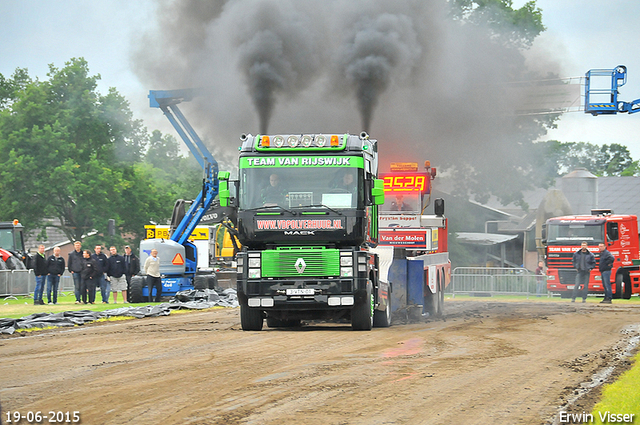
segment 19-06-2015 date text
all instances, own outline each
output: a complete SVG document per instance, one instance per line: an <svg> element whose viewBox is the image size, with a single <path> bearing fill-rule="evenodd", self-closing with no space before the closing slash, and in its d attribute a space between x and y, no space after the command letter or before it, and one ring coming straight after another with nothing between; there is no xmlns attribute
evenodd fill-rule
<svg viewBox="0 0 640 425"><path fill-rule="evenodd" d="M17 411L8 411L3 414L6 424L31 423L37 424L38 423L46 424L51 423L80 423L81 419L79 411L50 411L46 412L36 411L21 412Z"/></svg>

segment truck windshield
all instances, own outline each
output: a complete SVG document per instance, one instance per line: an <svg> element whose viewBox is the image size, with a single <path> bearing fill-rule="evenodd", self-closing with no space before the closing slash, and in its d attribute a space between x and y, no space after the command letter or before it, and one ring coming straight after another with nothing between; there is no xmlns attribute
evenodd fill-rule
<svg viewBox="0 0 640 425"><path fill-rule="evenodd" d="M604 225L602 224L589 225L582 223L565 223L561 224L549 224L547 227L547 244L556 244L579 245L582 241L586 241L590 244L604 242Z"/></svg>
<svg viewBox="0 0 640 425"><path fill-rule="evenodd" d="M290 167L286 168L270 167L268 168L248 168L240 170L239 208L244 210L265 207L279 206L287 209L308 206L318 206L323 205L331 209L364 208L363 169L352 167Z"/></svg>
<svg viewBox="0 0 640 425"><path fill-rule="evenodd" d="M13 236L12 229L0 229L0 248L10 249L11 250L15 249Z"/></svg>

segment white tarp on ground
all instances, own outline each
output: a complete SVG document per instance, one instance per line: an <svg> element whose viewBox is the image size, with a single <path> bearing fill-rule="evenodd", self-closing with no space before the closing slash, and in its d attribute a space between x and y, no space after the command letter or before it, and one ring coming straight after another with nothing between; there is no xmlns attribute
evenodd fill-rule
<svg viewBox="0 0 640 425"><path fill-rule="evenodd" d="M43 328L51 326L71 326L80 325L103 318L126 316L138 318L164 316L169 315L171 310L184 309L204 309L217 306L226 307L238 307L237 295L235 289L225 289L219 293L213 290L207 289L203 290L194 290L178 292L170 302L152 306L123 307L99 312L87 310L72 311L57 313L37 313L18 319L0 319L0 334L13 334L16 330L34 328Z"/></svg>

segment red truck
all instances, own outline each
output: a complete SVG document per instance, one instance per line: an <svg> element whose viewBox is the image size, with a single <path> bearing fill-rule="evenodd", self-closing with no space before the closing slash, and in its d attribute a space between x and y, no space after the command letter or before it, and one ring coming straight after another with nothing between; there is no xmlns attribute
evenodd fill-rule
<svg viewBox="0 0 640 425"><path fill-rule="evenodd" d="M555 217L547 220L543 229L542 237L546 252L547 277L547 288L549 292L559 294L564 298L571 297L575 282L576 272L572 264L573 253L579 250L582 242L586 240L589 250L595 254L597 266L599 263L599 244L604 242L615 259L611 274L612 291L614 298L629 299L632 294L640 294L640 249L637 216L613 214L611 210L592 210L591 215L582 215ZM591 294L604 294L604 287L597 267L591 271L588 288Z"/></svg>

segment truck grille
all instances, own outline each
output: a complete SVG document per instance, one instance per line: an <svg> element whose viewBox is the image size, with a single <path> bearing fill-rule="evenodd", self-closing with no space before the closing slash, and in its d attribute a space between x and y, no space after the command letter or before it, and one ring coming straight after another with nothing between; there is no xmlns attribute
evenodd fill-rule
<svg viewBox="0 0 640 425"><path fill-rule="evenodd" d="M549 268L569 268L573 269L572 261L573 253L549 253L547 256L547 264Z"/></svg>
<svg viewBox="0 0 640 425"><path fill-rule="evenodd" d="M575 270L572 263L573 253L549 253L547 256L547 264L549 268L568 269ZM594 252L595 257L596 261L596 270L599 265L599 252Z"/></svg>
<svg viewBox="0 0 640 425"><path fill-rule="evenodd" d="M307 247L303 248L291 247L283 247L273 250L269 250L262 252L262 277L269 278L298 277L322 277L339 276L340 270L340 261L339 250L335 249L329 249L322 247Z"/></svg>
<svg viewBox="0 0 640 425"><path fill-rule="evenodd" d="M558 271L560 283L566 285L574 285L577 273L578 272L574 269L560 269Z"/></svg>

